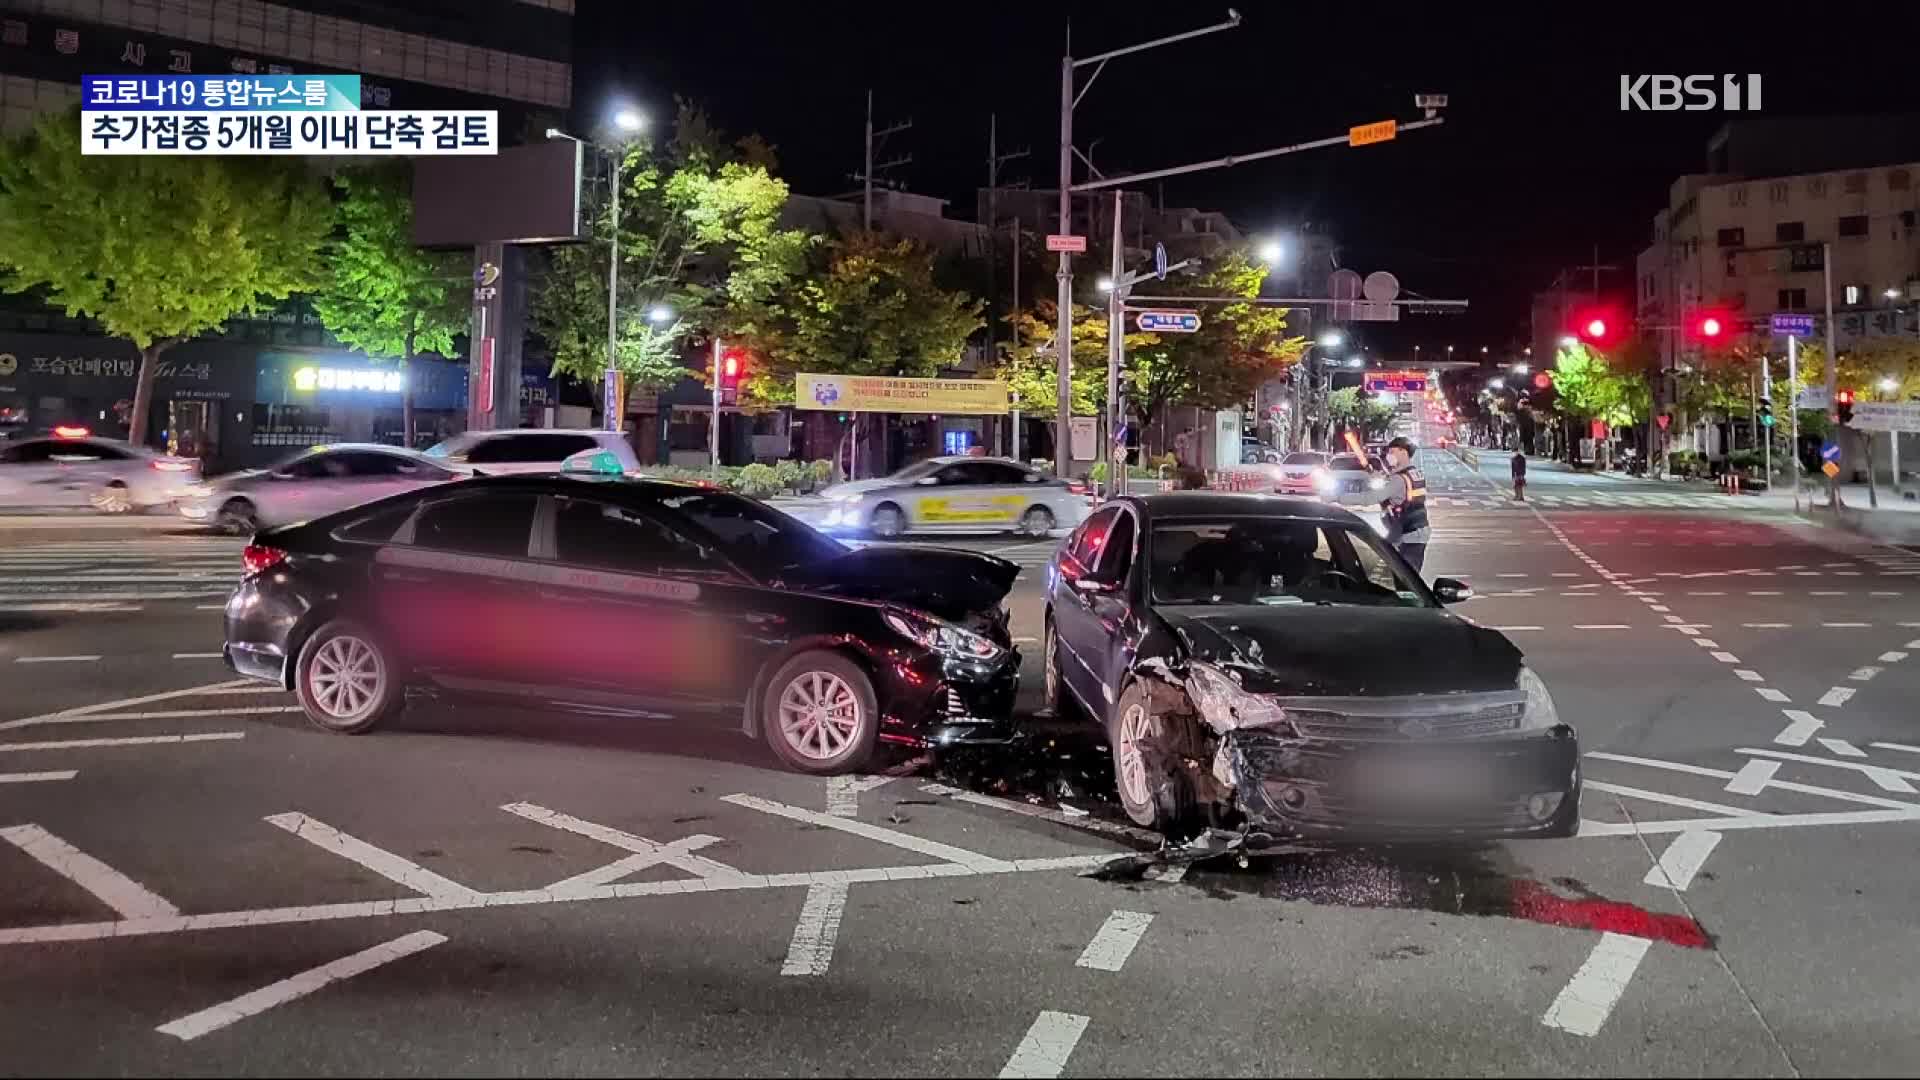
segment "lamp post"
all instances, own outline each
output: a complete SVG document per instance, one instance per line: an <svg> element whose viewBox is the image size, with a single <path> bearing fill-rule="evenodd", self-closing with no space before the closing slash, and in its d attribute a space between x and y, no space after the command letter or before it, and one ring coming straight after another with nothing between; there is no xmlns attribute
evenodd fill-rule
<svg viewBox="0 0 1920 1080"><path fill-rule="evenodd" d="M617 358L617 291L619 248L621 173L626 143L625 138L639 133L645 126L644 115L631 106L620 106L610 116L611 129L622 139L617 147L610 148L592 143L555 128L547 128L547 138L565 138L608 154L610 169L610 205L611 229L608 280L608 322L606 356L604 372L604 427L611 431L621 431L624 385L618 375Z"/></svg>

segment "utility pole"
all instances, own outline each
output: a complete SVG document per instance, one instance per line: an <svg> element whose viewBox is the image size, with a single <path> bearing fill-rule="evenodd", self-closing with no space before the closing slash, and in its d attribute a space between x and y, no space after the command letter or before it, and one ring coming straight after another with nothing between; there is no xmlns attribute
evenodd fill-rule
<svg viewBox="0 0 1920 1080"><path fill-rule="evenodd" d="M1019 217L1017 213L1011 221L1012 281L1012 298L1010 308L1010 349L1016 352L1019 347L1019 319L1021 297L1019 281L1020 269L1020 232ZM1016 401L1012 413L1011 457L1016 461L1020 460L1021 412Z"/></svg>
<svg viewBox="0 0 1920 1080"><path fill-rule="evenodd" d="M1106 393L1107 411L1108 474L1107 497L1125 493L1127 481L1122 430L1124 412L1120 396L1120 375L1124 362L1124 300L1126 291L1121 214L1123 193L1114 189L1111 252L1111 287L1108 298L1109 316L1109 356Z"/></svg>
<svg viewBox="0 0 1920 1080"><path fill-rule="evenodd" d="M1070 475L1072 458L1071 445L1072 289L1071 254L1064 250L1059 253L1057 266L1056 397L1055 474L1063 480ZM1059 230L1062 235L1071 235L1072 139L1074 61L1071 52L1071 27L1069 22L1066 33L1066 51L1062 58L1060 96L1060 127L1058 157Z"/></svg>
<svg viewBox="0 0 1920 1080"><path fill-rule="evenodd" d="M867 103L865 127L864 167L859 177L863 185L863 229L870 232L873 228L872 213L873 182L876 169L888 169L911 163L911 155L876 164L873 157L877 146L889 135L911 129L913 125L911 120L876 131L873 119L873 93L870 88L867 93Z"/></svg>
<svg viewBox="0 0 1920 1080"><path fill-rule="evenodd" d="M1823 260L1824 300L1826 321L1825 336L1825 382L1827 406L1835 434L1836 445L1841 443L1840 435L1845 429L1839 424L1836 398L1837 376L1837 359L1832 287L1831 242L1822 242ZM1837 515L1843 504L1837 474L1828 480L1830 509ZM1844 445L1842 451L1843 460L1847 457Z"/></svg>
<svg viewBox="0 0 1920 1080"><path fill-rule="evenodd" d="M998 231L997 198L999 167L1007 162L1026 157L1030 152L1025 149L1003 155L997 151L997 114L990 114L986 230L988 245L986 265L987 314L987 352L990 360L997 357L996 290L997 237ZM1014 304L1018 302L1016 281L1014 286L1016 294ZM1014 240L1017 248L1017 230ZM1017 278L1017 251L1015 273Z"/></svg>

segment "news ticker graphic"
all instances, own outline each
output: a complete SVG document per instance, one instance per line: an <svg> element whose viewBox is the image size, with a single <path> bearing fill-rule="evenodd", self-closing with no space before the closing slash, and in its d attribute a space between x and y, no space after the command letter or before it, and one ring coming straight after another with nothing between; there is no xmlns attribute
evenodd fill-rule
<svg viewBox="0 0 1920 1080"><path fill-rule="evenodd" d="M82 78L82 111L225 112L337 112L358 110L361 94L359 75L318 75L200 76L190 75L86 76Z"/></svg>

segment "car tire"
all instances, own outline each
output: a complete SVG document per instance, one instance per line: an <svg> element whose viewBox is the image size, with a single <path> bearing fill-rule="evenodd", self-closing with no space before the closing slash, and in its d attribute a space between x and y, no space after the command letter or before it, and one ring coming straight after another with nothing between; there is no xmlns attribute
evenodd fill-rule
<svg viewBox="0 0 1920 1080"><path fill-rule="evenodd" d="M1021 520L1021 532L1026 535L1043 538L1049 536L1056 526L1055 516L1048 507L1036 505L1026 510Z"/></svg>
<svg viewBox="0 0 1920 1080"><path fill-rule="evenodd" d="M802 653L783 663L768 682L761 703L761 728L766 741L783 764L796 771L821 776L843 774L861 769L873 756L879 731L879 710L870 678L858 665L842 654L820 650Z"/></svg>
<svg viewBox="0 0 1920 1080"><path fill-rule="evenodd" d="M1181 722L1156 713L1144 684L1134 681L1113 705L1108 724L1109 745L1114 764L1115 782L1122 808L1134 823L1180 841L1189 838L1181 832L1196 818L1195 801L1190 783L1183 773L1173 776L1166 792L1155 793L1137 743L1148 738L1164 746L1180 734L1169 726Z"/></svg>
<svg viewBox="0 0 1920 1080"><path fill-rule="evenodd" d="M889 502L881 504L873 512L870 519L869 529L874 536L881 539L896 539L906 531L906 522L904 513L898 505Z"/></svg>
<svg viewBox="0 0 1920 1080"><path fill-rule="evenodd" d="M216 515L215 524L221 531L238 536L250 536L258 530L258 517L256 507L247 499L237 497L229 499L221 505Z"/></svg>
<svg viewBox="0 0 1920 1080"><path fill-rule="evenodd" d="M361 624L348 620L332 620L307 637L299 652L295 676L295 689L306 717L317 727L335 734L359 734L370 730L394 713L404 702L400 674L389 651Z"/></svg>
<svg viewBox="0 0 1920 1080"><path fill-rule="evenodd" d="M113 480L98 489L89 497L90 504L98 511L104 514L128 514L134 507L131 491L123 481Z"/></svg>
<svg viewBox="0 0 1920 1080"><path fill-rule="evenodd" d="M1070 691L1066 688L1060 665L1060 647L1052 616L1050 612L1045 619L1043 637L1043 689L1045 706L1056 719L1068 719L1076 712Z"/></svg>

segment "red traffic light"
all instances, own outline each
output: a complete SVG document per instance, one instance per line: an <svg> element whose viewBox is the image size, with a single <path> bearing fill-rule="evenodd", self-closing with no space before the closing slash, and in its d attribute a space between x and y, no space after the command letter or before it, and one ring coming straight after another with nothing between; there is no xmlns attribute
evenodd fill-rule
<svg viewBox="0 0 1920 1080"><path fill-rule="evenodd" d="M1850 405L1854 403L1854 392L1850 389L1843 388L1836 391L1836 400L1837 404Z"/></svg>
<svg viewBox="0 0 1920 1080"><path fill-rule="evenodd" d="M1702 335L1708 337L1718 337L1722 332L1722 325L1719 319L1712 317L1708 317L1701 320L1700 327Z"/></svg>
<svg viewBox="0 0 1920 1080"><path fill-rule="evenodd" d="M1549 388L1552 384L1552 379L1549 373L1543 372L1536 373L1532 381L1535 387L1543 390Z"/></svg>
<svg viewBox="0 0 1920 1080"><path fill-rule="evenodd" d="M723 354L721 362L721 374L723 385L732 386L737 384L745 368L745 360L739 351L729 350Z"/></svg>
<svg viewBox="0 0 1920 1080"><path fill-rule="evenodd" d="M1594 308L1578 313L1574 321L1574 326L1579 337L1588 344L1603 347L1610 346L1625 336L1628 329L1628 320L1613 307Z"/></svg>
<svg viewBox="0 0 1920 1080"><path fill-rule="evenodd" d="M1691 319L1687 328L1690 336L1699 341L1717 341L1725 337L1733 327L1733 319L1723 311L1714 310L1700 313Z"/></svg>
<svg viewBox="0 0 1920 1080"><path fill-rule="evenodd" d="M1595 339L1605 338L1609 328L1604 318L1596 317L1588 321L1584 329L1584 333L1587 337Z"/></svg>

